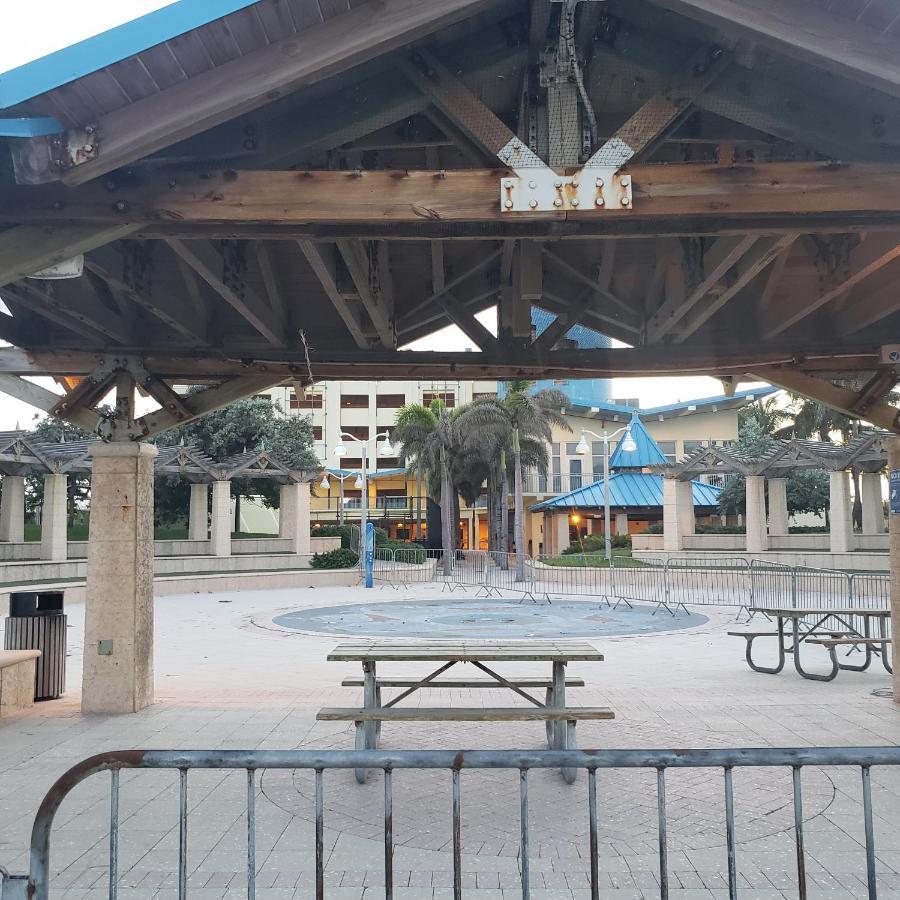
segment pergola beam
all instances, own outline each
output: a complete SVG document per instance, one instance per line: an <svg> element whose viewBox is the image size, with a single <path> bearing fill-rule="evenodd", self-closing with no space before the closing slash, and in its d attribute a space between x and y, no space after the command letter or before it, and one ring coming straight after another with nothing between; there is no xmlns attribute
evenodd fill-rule
<svg viewBox="0 0 900 900"><path fill-rule="evenodd" d="M0 392L33 406L49 414L64 398L19 376L10 374L0 374ZM63 418L92 432L96 432L102 418L93 410L81 408L76 408L71 410L58 413L58 417Z"/></svg>

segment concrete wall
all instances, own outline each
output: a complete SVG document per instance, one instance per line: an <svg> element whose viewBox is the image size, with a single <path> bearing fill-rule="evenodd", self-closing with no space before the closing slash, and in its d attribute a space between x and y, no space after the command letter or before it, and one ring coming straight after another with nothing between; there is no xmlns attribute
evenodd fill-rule
<svg viewBox="0 0 900 900"><path fill-rule="evenodd" d="M785 535L769 535L769 551L797 551L829 553L829 535L825 533ZM746 544L745 534L704 534L686 536L684 540L685 550L705 552L710 551L744 551ZM854 552L875 553L886 553L888 548L889 535L874 535L854 534L851 545ZM664 548L663 535L655 534L634 534L632 538L633 551L658 551Z"/></svg>

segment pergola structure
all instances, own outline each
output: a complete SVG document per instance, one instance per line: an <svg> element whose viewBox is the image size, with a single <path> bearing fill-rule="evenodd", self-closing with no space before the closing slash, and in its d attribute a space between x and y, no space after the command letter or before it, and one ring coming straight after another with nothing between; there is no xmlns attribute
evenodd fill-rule
<svg viewBox="0 0 900 900"><path fill-rule="evenodd" d="M0 88L9 152L0 170L0 290L12 316L0 318L0 389L99 433L108 443L93 449L95 495L105 502L98 475L133 466L132 504L145 517L153 472L142 439L286 379L410 377L582 377L707 374L722 378L728 391L747 378L777 384L896 432L899 412L884 399L897 380L900 297L893 288L900 255L900 4L800 0L223 0L220 19L177 5L154 12L143 27L119 30L4 75ZM113 622L126 649L140 643L127 635L147 618L149 581L107 541L121 540L121 522L107 534L94 522L94 577L88 576L88 647ZM147 652L134 661L85 655L85 707L139 706L149 700ZM476 353L401 349L451 322L479 347ZM563 338L576 323L589 324L628 346L574 351ZM121 591L102 599L122 577L134 586L134 616L121 616ZM532 303L558 317L539 337L531 337ZM22 378L55 375L67 389L63 398ZM158 411L135 415L135 386L159 401ZM492 305L499 309L496 336L474 316ZM120 695L93 686L133 672ZM115 388L115 413L101 416L95 406ZM123 506L113 490L110 513Z"/></svg>
<svg viewBox="0 0 900 900"><path fill-rule="evenodd" d="M860 497L863 513L863 534L875 535L884 534L884 510L882 494L882 474L888 462L888 445L896 439L890 432L873 431L859 435L844 445L801 439L777 441L765 454L754 456L733 448L712 445L700 447L677 463L651 467L663 475L670 488L664 490L664 546L666 550L684 550L684 537L693 533L691 510L686 508L683 491L678 490L678 483L690 483L700 475L719 474L737 474L745 476L747 552L762 552L768 549L768 535L788 535L787 476L794 469L821 469L829 472L830 548L831 553L845 553L851 550L852 527L848 470L855 468L860 471ZM766 486L768 486L768 517L766 503Z"/></svg>
<svg viewBox="0 0 900 900"><path fill-rule="evenodd" d="M154 478L174 476L191 484L188 530L188 541L211 541L211 553L216 556L231 555L230 482L236 478L264 479L281 485L279 536L292 538L296 553L309 553L309 483L319 474L319 470L295 469L288 467L265 449L245 452L221 461L214 460L197 448L186 446L157 447L153 470ZM100 441L49 442L38 440L27 431L0 432L0 474L3 478L0 499L0 542L19 543L24 542L25 480L27 476L44 478L40 559L57 561L67 559L67 492L69 475L91 475L91 448ZM210 519L209 485L212 489L212 515Z"/></svg>

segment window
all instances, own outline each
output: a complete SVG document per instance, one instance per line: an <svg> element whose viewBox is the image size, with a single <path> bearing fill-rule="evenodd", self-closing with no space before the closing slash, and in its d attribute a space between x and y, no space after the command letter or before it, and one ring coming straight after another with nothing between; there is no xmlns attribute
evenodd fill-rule
<svg viewBox="0 0 900 900"><path fill-rule="evenodd" d="M377 457L377 469L386 469L399 468L401 465L400 459L395 457Z"/></svg>
<svg viewBox="0 0 900 900"><path fill-rule="evenodd" d="M321 409L323 405L323 395L320 393L306 393L303 395L298 395L296 391L292 391L289 401L289 407L292 409Z"/></svg>
<svg viewBox="0 0 900 900"><path fill-rule="evenodd" d="M657 441L660 451L666 456L667 462L672 463L676 461L676 441Z"/></svg>
<svg viewBox="0 0 900 900"><path fill-rule="evenodd" d="M404 406L406 402L406 398L404 394L382 394L376 396L376 409L396 409Z"/></svg>
<svg viewBox="0 0 900 900"><path fill-rule="evenodd" d="M683 443L685 456L689 455L701 447L705 446L705 442L697 440L684 440Z"/></svg>
<svg viewBox="0 0 900 900"><path fill-rule="evenodd" d="M353 426L341 425L341 431L354 437L360 440L368 440L369 436L369 426Z"/></svg>
<svg viewBox="0 0 900 900"><path fill-rule="evenodd" d="M566 455L572 457L578 455L577 450L578 442L569 442L565 444L566 448Z"/></svg>
<svg viewBox="0 0 900 900"><path fill-rule="evenodd" d="M551 472L552 476L551 485L551 490L554 494L562 492L561 475L560 444L554 442L551 446L551 452L552 456L551 463Z"/></svg>
<svg viewBox="0 0 900 900"><path fill-rule="evenodd" d="M340 407L347 409L367 409L369 406L369 398L368 394L341 394Z"/></svg>
<svg viewBox="0 0 900 900"><path fill-rule="evenodd" d="M357 471L361 470L362 464L362 458L349 458L343 457L338 459L338 465L341 469L346 470Z"/></svg>
<svg viewBox="0 0 900 900"><path fill-rule="evenodd" d="M322 426L312 426L312 430L313 436L314 441L323 441L323 430Z"/></svg>
<svg viewBox="0 0 900 900"><path fill-rule="evenodd" d="M425 392L423 395L423 405L428 406L433 400L441 400L447 408L451 408L455 407L455 393L451 392Z"/></svg>
<svg viewBox="0 0 900 900"><path fill-rule="evenodd" d="M569 489L574 490L582 487L582 459L569 459Z"/></svg>
<svg viewBox="0 0 900 900"><path fill-rule="evenodd" d="M604 446L602 441L593 441L591 445L592 461L592 470L595 480L604 478Z"/></svg>

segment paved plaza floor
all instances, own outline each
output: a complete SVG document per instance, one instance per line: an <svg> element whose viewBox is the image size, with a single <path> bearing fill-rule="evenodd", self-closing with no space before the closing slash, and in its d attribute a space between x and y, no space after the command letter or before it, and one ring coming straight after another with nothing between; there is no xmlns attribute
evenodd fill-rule
<svg viewBox="0 0 900 900"><path fill-rule="evenodd" d="M346 620L379 614L375 604L382 600L388 621L402 617L404 600L446 602L446 614L429 604L416 626L438 631L470 625L477 598L420 586L415 590L327 588L172 596L157 600L156 705L134 716L81 716L78 705L83 628L83 607L70 606L68 690L64 697L0 723L0 864L15 872L27 869L30 822L51 782L74 763L99 751L128 748L351 749L353 725L314 720L319 707L359 705L359 691L339 684L356 666L324 661L329 649L347 637L318 634L297 622L341 620L329 607L347 605ZM635 611L633 635L620 634L629 612L580 611L579 638L589 640L607 657L603 663L572 663L568 674L585 678L586 688L571 690L570 702L614 708L616 721L578 724L580 746L618 748L700 748L900 744L900 710L887 695L889 676L879 667L865 673L842 672L832 684L808 682L788 668L779 676L754 674L743 661L744 641L726 636L734 610L705 608L688 624L656 616L679 630L647 631L647 607ZM755 769L734 773L740 898L767 900L798 897L789 771ZM188 896L202 900L246 897L245 827L246 775L240 772L192 772L189 778ZM620 900L658 897L655 772L617 771L598 774L602 896ZM178 775L142 770L122 774L119 899L176 898ZM866 897L859 771L804 770L804 810L811 898ZM395 893L397 900L452 898L449 774L436 771L394 773ZM671 897L681 900L728 897L721 771L670 771L667 789ZM270 770L259 777L257 859L259 900L314 897L314 786L308 773ZM382 783L378 772L360 787L349 770L325 773L326 895L334 900L375 900L383 896ZM464 895L473 900L501 900L521 896L518 853L518 789L516 772L462 773ZM551 770L531 774L532 896L537 900L589 897L585 774L570 786ZM53 897L98 900L107 893L108 775L81 784L63 804L52 842ZM428 723L384 725L381 745L387 749L534 748L542 746L543 724ZM872 770L880 896L900 898L900 772ZM422 692L421 705L507 705L510 695L500 689ZM492 617L536 620L534 611L505 611L491 598ZM513 674L547 676L546 664L507 666ZM424 663L382 673L425 674ZM596 638L583 625L598 615Z"/></svg>

